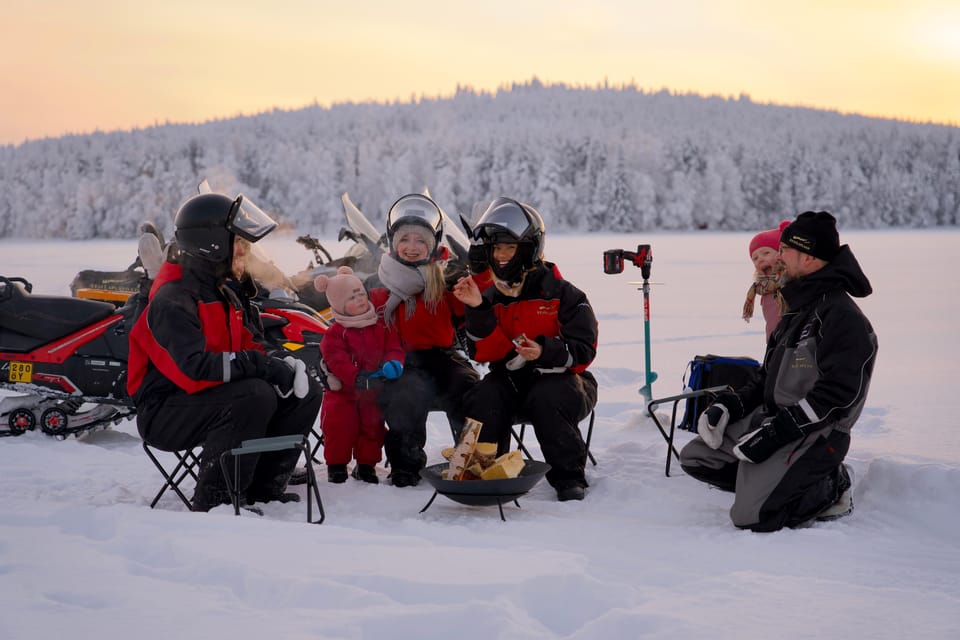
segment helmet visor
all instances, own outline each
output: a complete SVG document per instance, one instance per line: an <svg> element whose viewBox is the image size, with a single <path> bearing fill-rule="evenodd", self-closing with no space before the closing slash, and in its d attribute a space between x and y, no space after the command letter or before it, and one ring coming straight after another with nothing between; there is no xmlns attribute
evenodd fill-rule
<svg viewBox="0 0 960 640"><path fill-rule="evenodd" d="M425 226L435 234L441 227L442 215L437 205L431 200L424 196L416 195L409 195L398 200L389 211L387 223L389 229L396 229L399 225L414 224Z"/></svg>
<svg viewBox="0 0 960 640"><path fill-rule="evenodd" d="M227 230L253 243L261 239L277 227L277 223L250 200L240 194L235 201L228 215Z"/></svg>
<svg viewBox="0 0 960 640"><path fill-rule="evenodd" d="M477 240L494 241L496 236L509 235L517 242L525 240L531 227L531 223L526 213L519 204L511 200L501 198L493 201L482 215L475 226L475 236Z"/></svg>

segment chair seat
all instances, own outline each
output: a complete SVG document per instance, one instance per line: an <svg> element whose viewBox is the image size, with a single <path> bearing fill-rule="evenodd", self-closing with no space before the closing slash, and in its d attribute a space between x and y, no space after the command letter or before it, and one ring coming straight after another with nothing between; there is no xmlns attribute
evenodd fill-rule
<svg viewBox="0 0 960 640"><path fill-rule="evenodd" d="M302 451L306 460L307 482L307 522L320 525L325 519L325 514L316 479L311 462L311 451L308 436L292 435L285 435L245 440L241 442L240 446L223 452L220 457L221 469L234 506L235 515L240 515L240 502L246 498L240 495L239 486L239 460L241 456L245 455L293 449L298 449ZM312 504L315 497L320 515L319 520L314 521L312 514ZM233 457L233 468L231 473L227 457Z"/></svg>

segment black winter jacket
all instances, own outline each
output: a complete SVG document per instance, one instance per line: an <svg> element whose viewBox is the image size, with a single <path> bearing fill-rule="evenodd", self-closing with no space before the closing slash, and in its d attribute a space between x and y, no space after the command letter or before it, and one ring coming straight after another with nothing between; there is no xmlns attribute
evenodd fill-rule
<svg viewBox="0 0 960 640"><path fill-rule="evenodd" d="M877 338L870 323L850 296L865 297L872 293L872 287L848 246L844 245L834 259L818 271L785 284L781 290L788 308L768 341L763 364L758 377L729 396L717 398L730 409L731 420L741 419L762 403L765 415L772 415L782 410L788 411L803 432L808 433L827 426L848 433L860 414L865 402L877 353Z"/></svg>

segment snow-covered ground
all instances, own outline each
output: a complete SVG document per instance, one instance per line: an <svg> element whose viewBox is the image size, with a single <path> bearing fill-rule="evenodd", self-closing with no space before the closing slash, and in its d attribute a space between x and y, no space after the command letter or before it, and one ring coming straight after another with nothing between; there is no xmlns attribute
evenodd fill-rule
<svg viewBox="0 0 960 640"><path fill-rule="evenodd" d="M707 488L678 470L664 477L665 444L636 391L644 383L644 343L639 269L611 277L600 268L603 249L653 244L652 356L655 398L680 393L685 365L695 354L762 355L762 319L746 324L738 317L751 273L746 247L751 233L550 236L546 251L566 276L589 294L600 321L600 346L593 370L602 384L592 449L600 464L588 468L589 494L583 503L558 503L546 482L505 510L507 522L501 522L496 507L464 507L440 496L425 514L418 513L433 493L429 486L399 489L386 484L320 485L328 520L319 526L305 524L305 504L266 505L263 518L222 507L208 514L189 513L172 494L148 508L162 480L142 451L134 423L61 442L35 432L0 442L0 639L244 638L455 638L459 640L502 638L956 638L960 624L960 441L955 370L960 357L956 333L960 288L951 276L960 230L841 232L874 284L875 294L860 302L879 334L879 357L867 406L854 432L848 460L855 472L855 513L838 521L770 534L739 532L727 519L732 495ZM69 280L81 268L119 269L130 263L134 241L72 243L4 240L2 274L27 276L38 293L67 294ZM266 239L278 263L290 272L305 266L309 257L290 236ZM450 444L448 429L440 414L430 414L429 461L441 462L440 449Z"/></svg>

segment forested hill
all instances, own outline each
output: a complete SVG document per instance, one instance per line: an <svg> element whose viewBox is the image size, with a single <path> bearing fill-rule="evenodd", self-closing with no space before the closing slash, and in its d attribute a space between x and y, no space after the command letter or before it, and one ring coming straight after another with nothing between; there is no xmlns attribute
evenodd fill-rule
<svg viewBox="0 0 960 640"><path fill-rule="evenodd" d="M749 100L645 92L632 87L587 89L543 85L535 80L488 94L461 89L454 97L385 104L351 104L272 112L193 125L165 125L132 131L61 137L0 148L0 235L61 238L133 237L141 220L153 219L169 234L174 211L205 176L217 190L244 193L282 221L310 233L334 233L343 223L340 196L346 191L375 224L381 225L387 208L400 195L427 187L448 213L471 215L474 203L502 194L535 204L553 230L639 232L657 229L761 229L806 209L828 209L837 215L843 228L956 226L960 209L960 128L845 115L815 109L760 105Z"/></svg>

